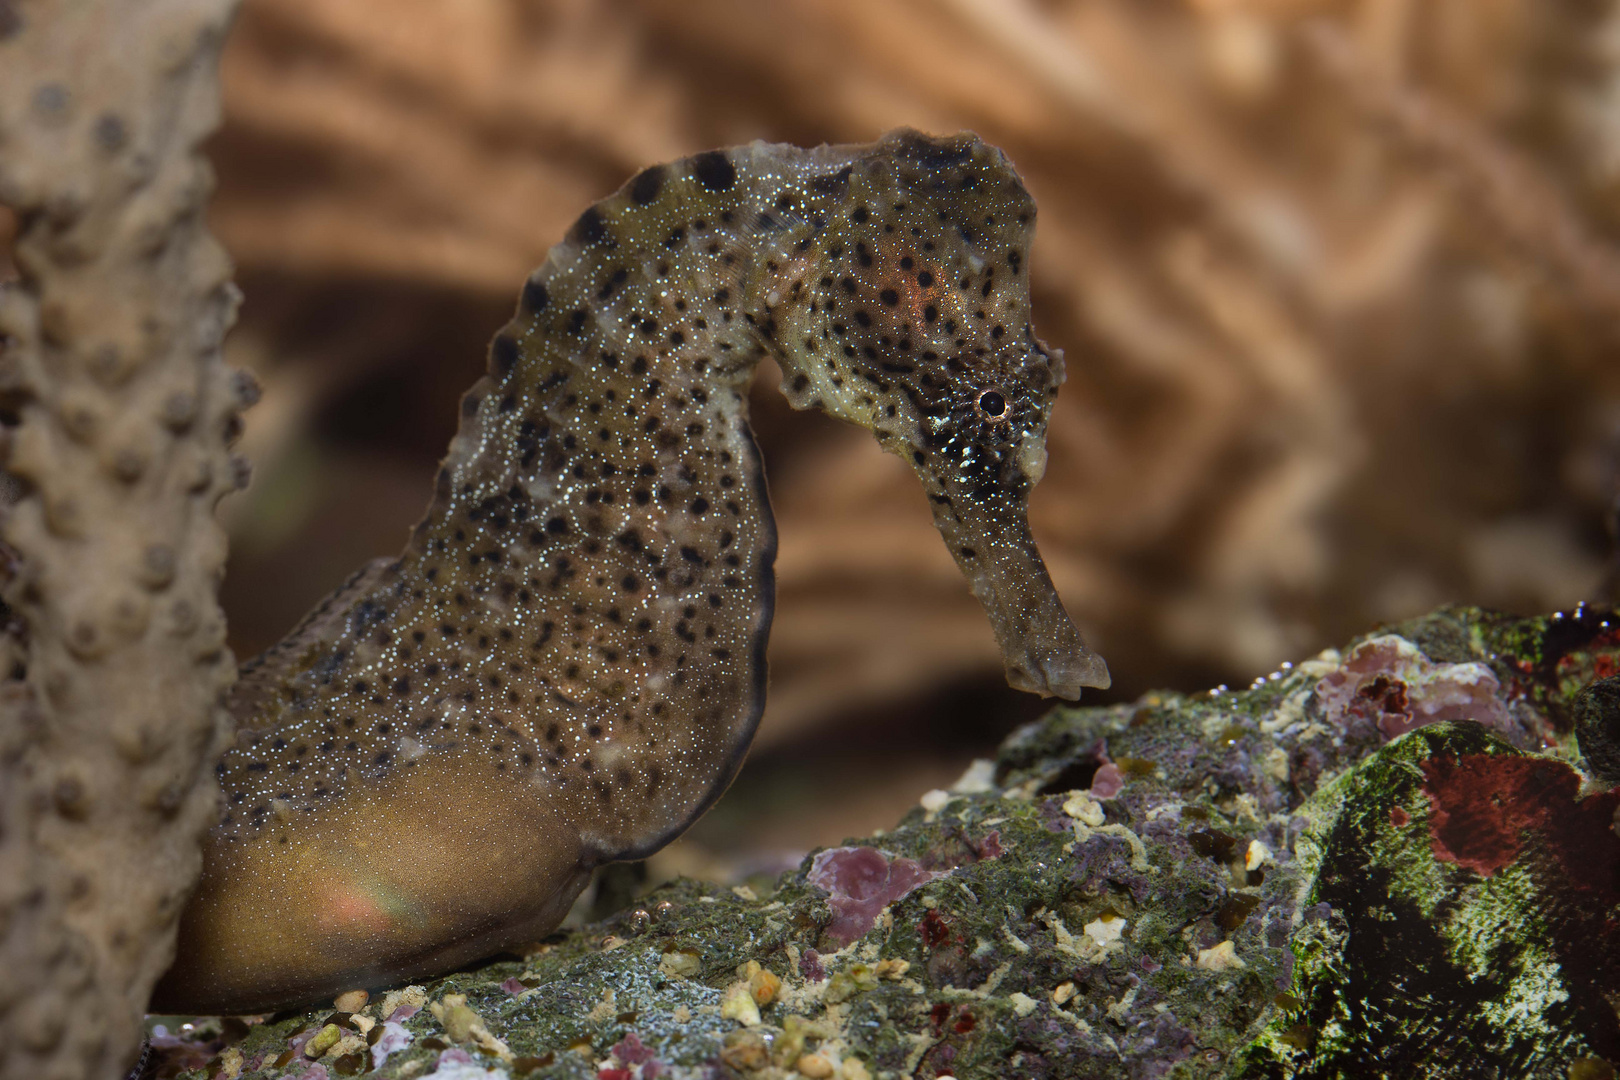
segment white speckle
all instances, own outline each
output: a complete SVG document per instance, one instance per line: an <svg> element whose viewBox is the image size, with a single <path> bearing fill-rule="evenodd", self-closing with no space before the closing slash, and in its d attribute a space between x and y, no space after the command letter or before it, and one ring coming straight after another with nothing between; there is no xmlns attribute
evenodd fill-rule
<svg viewBox="0 0 1620 1080"><path fill-rule="evenodd" d="M1200 969L1215 971L1233 970L1247 966L1235 953L1235 945L1228 939L1211 948L1199 950L1196 965Z"/></svg>
<svg viewBox="0 0 1620 1080"><path fill-rule="evenodd" d="M1094 828L1103 825L1105 818L1104 810L1101 804L1084 792L1076 791L1069 794L1062 807L1064 813L1077 822Z"/></svg>
<svg viewBox="0 0 1620 1080"><path fill-rule="evenodd" d="M734 1020L746 1027L757 1026L761 1021L761 1015L758 1006L746 984L738 984L728 991L722 1003L720 1012L723 1018Z"/></svg>
<svg viewBox="0 0 1620 1080"><path fill-rule="evenodd" d="M549 504L556 494L555 477L542 474L523 477L520 482L525 492L538 503Z"/></svg>
<svg viewBox="0 0 1620 1080"><path fill-rule="evenodd" d="M1127 925L1128 921L1116 915L1104 915L1084 925L1083 931L1100 948L1106 950L1113 946L1117 946Z"/></svg>
<svg viewBox="0 0 1620 1080"><path fill-rule="evenodd" d="M994 790L995 763L990 759L975 759L952 786L950 790L958 794L979 794Z"/></svg>

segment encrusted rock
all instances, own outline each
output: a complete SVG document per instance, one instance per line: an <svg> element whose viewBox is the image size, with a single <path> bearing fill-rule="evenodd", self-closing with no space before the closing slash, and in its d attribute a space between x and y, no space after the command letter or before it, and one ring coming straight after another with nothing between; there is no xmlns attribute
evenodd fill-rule
<svg viewBox="0 0 1620 1080"><path fill-rule="evenodd" d="M1577 696L1574 707L1574 721L1579 747L1587 768L1599 779L1611 785L1620 784L1620 674L1594 682Z"/></svg>
<svg viewBox="0 0 1620 1080"><path fill-rule="evenodd" d="M1580 691L1620 661L1620 621L1607 611L1522 621L1466 610L1443 612L1277 673L1242 693L1149 696L1130 706L1058 709L1009 737L997 758L875 840L813 855L766 896L680 879L605 921L549 940L534 954L428 984L425 1012L371 1007L343 1021L323 1009L254 1026L241 1038L209 1022L193 1042L240 1065L241 1080L289 1076L277 1062L330 1024L371 1024L376 1077L476 1076L626 1080L817 1076L846 1080L1169 1077L1506 1077L1548 1080L1599 1076L1620 1054L1612 972L1620 970L1620 839L1611 828L1620 792L1591 793L1570 764ZM1445 697L1445 716L1392 733L1380 722L1404 693L1400 716L1425 717L1425 695ZM453 1016L473 1009L511 1056L495 1054Z"/></svg>

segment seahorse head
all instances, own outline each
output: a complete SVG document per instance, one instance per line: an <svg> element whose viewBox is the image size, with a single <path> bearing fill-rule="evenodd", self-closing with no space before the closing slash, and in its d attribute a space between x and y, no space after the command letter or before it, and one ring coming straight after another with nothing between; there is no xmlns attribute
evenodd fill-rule
<svg viewBox="0 0 1620 1080"><path fill-rule="evenodd" d="M846 186L808 257L818 259L819 276L786 267L808 286L783 314L777 336L786 359L783 389L795 406L818 408L871 429L883 447L909 461L924 485L937 527L992 620L1011 684L1022 689L1076 699L1082 686L1107 687L1104 662L1085 646L1055 592L1027 525L1027 497L1045 471L1047 421L1064 372L1062 356L1037 339L1030 320L1028 257L1036 206L1004 155L968 134L938 140L903 130L883 140L890 152L871 155L838 177Z"/></svg>

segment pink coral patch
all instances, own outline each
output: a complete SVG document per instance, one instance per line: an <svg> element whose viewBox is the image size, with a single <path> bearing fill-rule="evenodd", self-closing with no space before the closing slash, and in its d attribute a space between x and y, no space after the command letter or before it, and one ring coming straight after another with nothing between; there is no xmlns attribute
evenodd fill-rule
<svg viewBox="0 0 1620 1080"><path fill-rule="evenodd" d="M645 1046L634 1032L627 1032L625 1036L616 1044L612 1048L610 1052L619 1062L631 1066L640 1064L652 1057L652 1051Z"/></svg>
<svg viewBox="0 0 1620 1080"><path fill-rule="evenodd" d="M1329 720L1347 728L1357 721L1371 722L1386 741L1417 728L1445 721L1472 720L1507 734L1516 733L1519 727L1502 700L1500 682L1484 663L1436 664L1410 642L1396 635L1379 635L1360 644L1346 657L1339 669L1320 680L1315 692Z"/></svg>
<svg viewBox="0 0 1620 1080"><path fill-rule="evenodd" d="M878 914L889 904L905 896L925 882L948 875L949 871L927 871L913 859L892 856L871 847L845 847L823 851L815 857L808 878L809 883L827 891L834 918L825 931L840 947L863 936L872 929Z"/></svg>
<svg viewBox="0 0 1620 1080"><path fill-rule="evenodd" d="M413 1034L401 1024L391 1019L384 1022L381 1033L370 1046L373 1068L381 1068L391 1055L407 1048L414 1040Z"/></svg>
<svg viewBox="0 0 1620 1080"><path fill-rule="evenodd" d="M1089 790L1092 797L1100 800L1115 798L1125 785L1125 775L1114 762L1107 762L1098 768L1092 779Z"/></svg>
<svg viewBox="0 0 1620 1080"><path fill-rule="evenodd" d="M293 1065L291 1072L283 1074L281 1080L330 1080L329 1074L325 1066L317 1063L301 1063Z"/></svg>

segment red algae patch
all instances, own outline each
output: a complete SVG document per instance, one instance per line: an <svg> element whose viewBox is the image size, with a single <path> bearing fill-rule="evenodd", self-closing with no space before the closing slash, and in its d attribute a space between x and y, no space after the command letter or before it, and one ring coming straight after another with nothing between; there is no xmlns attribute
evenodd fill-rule
<svg viewBox="0 0 1620 1080"><path fill-rule="evenodd" d="M1545 851L1555 857L1562 880L1575 888L1620 900L1620 839L1612 827L1620 801L1620 792L1608 792L1576 801L1581 779L1565 763L1547 759L1480 754L1457 757L1434 757L1423 762L1424 788L1431 806L1431 845L1435 858L1470 869L1488 878L1514 862L1525 849Z"/></svg>
<svg viewBox="0 0 1620 1080"><path fill-rule="evenodd" d="M844 847L823 851L816 855L807 881L826 891L835 917L825 930L826 935L841 947L863 936L872 929L878 914L891 903L907 895L923 883L948 875L949 871L928 871L913 859L892 856L872 847Z"/></svg>

